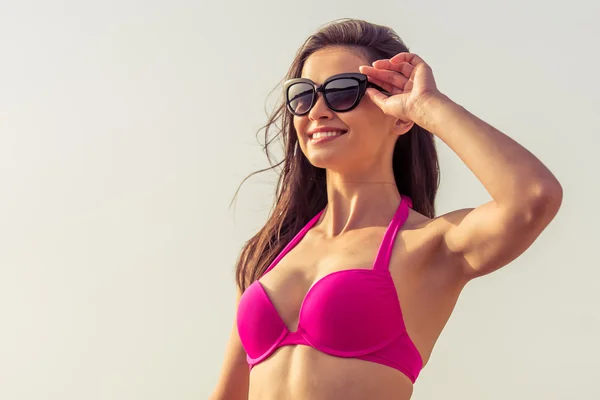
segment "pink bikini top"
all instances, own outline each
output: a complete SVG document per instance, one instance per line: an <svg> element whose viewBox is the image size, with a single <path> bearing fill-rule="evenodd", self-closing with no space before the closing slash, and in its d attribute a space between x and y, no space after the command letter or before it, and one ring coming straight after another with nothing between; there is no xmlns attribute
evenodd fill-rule
<svg viewBox="0 0 600 400"><path fill-rule="evenodd" d="M266 359L278 348L287 345L307 345L332 356L361 359L385 365L399 370L414 383L423 365L421 356L406 331L396 289L389 270L389 263L394 241L398 231L406 221L411 203L410 199L403 196L399 206L385 233L372 268L342 270L331 273L318 280L309 290L301 305L297 331L289 331L258 280L252 283L243 294L238 305L237 324L239 334L250 368ZM318 221L324 210L322 210L298 233L271 264L265 273L269 272L304 236Z"/></svg>

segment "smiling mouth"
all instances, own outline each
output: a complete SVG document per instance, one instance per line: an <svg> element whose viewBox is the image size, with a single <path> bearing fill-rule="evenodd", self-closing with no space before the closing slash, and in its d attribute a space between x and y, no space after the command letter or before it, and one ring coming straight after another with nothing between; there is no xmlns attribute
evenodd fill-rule
<svg viewBox="0 0 600 400"><path fill-rule="evenodd" d="M347 131L345 130L340 130L336 131L319 132L312 134L308 134L309 140L313 141L317 141L323 139L329 139L341 136L347 133Z"/></svg>

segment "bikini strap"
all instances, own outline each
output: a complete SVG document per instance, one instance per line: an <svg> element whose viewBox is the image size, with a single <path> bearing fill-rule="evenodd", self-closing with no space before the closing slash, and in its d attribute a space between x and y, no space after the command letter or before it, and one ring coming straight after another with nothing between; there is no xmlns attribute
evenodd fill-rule
<svg viewBox="0 0 600 400"><path fill-rule="evenodd" d="M378 270L388 270L392 251L397 233L407 220L409 213L409 208L412 208L412 200L406 196L401 196L401 200L396 212L385 233L374 262L373 269Z"/></svg>
<svg viewBox="0 0 600 400"><path fill-rule="evenodd" d="M324 211L324 208L308 222L293 238L284 248L280 253L273 261L269 266L262 276L263 276L278 264L285 255L290 252L306 234L317 222Z"/></svg>

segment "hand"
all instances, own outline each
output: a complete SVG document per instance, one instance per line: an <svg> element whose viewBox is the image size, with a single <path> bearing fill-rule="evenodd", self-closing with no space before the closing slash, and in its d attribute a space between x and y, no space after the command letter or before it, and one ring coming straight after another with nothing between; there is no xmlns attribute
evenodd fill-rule
<svg viewBox="0 0 600 400"><path fill-rule="evenodd" d="M373 62L372 66L360 66L360 72L368 76L369 81L381 87L393 95L389 97L374 88L367 89L367 96L387 114L404 121L414 121L422 116L422 106L426 100L439 94L431 68L421 58L414 54L405 52L398 54L390 59L384 59Z"/></svg>

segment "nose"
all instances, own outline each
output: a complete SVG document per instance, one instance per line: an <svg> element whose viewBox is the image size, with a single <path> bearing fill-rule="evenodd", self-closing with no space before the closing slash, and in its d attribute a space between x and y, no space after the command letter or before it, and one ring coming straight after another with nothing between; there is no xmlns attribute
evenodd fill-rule
<svg viewBox="0 0 600 400"><path fill-rule="evenodd" d="M330 119L333 117L333 112L326 104L322 93L317 92L316 97L315 103L310 111L308 115L310 120L316 120L325 118Z"/></svg>

